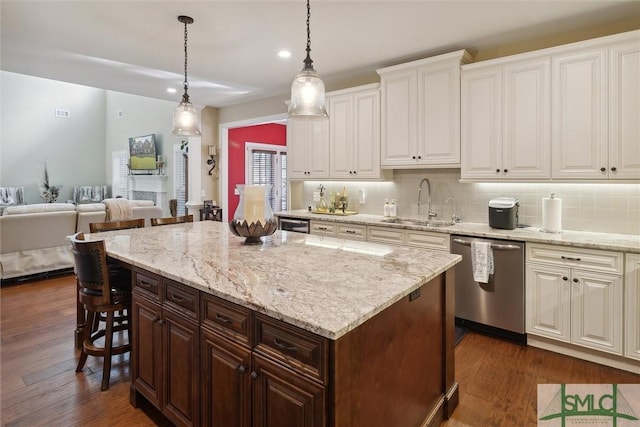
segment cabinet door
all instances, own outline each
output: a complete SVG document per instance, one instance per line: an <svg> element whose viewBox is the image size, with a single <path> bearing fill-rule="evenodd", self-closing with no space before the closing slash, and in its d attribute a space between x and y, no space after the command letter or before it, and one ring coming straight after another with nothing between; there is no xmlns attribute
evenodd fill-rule
<svg viewBox="0 0 640 427"><path fill-rule="evenodd" d="M289 120L287 126L288 173L290 178L316 179L329 178L329 135L328 120Z"/></svg>
<svg viewBox="0 0 640 427"><path fill-rule="evenodd" d="M502 173L504 177L510 178L541 179L551 177L551 132L550 128L551 110L550 98L551 94L550 69L550 57L538 59L519 62L505 66L503 70L503 85L504 105L502 125L503 131Z"/></svg>
<svg viewBox="0 0 640 427"><path fill-rule="evenodd" d="M256 354L253 354L253 361L254 372L256 376L253 386L254 427L314 427L326 425L326 397L324 387Z"/></svg>
<svg viewBox="0 0 640 427"><path fill-rule="evenodd" d="M199 425L198 401L199 397L199 329L198 324L168 310L163 310L164 344L164 349L163 353L165 358L164 395L163 413L173 422L179 425Z"/></svg>
<svg viewBox="0 0 640 427"><path fill-rule="evenodd" d="M416 144L417 140L416 115L416 81L417 77L415 70L405 70L392 73L381 75L382 116L381 131L381 166L411 166L416 164Z"/></svg>
<svg viewBox="0 0 640 427"><path fill-rule="evenodd" d="M379 91L376 89L360 93L355 93L353 99L354 111L353 115L354 119L353 139L354 145L353 151L354 157L354 161L352 178L367 179L375 179L380 178L381 174L380 157L380 98Z"/></svg>
<svg viewBox="0 0 640 427"><path fill-rule="evenodd" d="M201 328L202 334L202 351L201 355L202 379L202 426L226 426L251 427L251 351L234 343L205 328Z"/></svg>
<svg viewBox="0 0 640 427"><path fill-rule="evenodd" d="M462 92L462 118L461 122L462 152L461 177L465 179L498 179L502 177L502 137L501 133L502 113L502 74L500 66L463 71L461 88Z"/></svg>
<svg viewBox="0 0 640 427"><path fill-rule="evenodd" d="M571 329L570 270L565 268L548 267L535 264L526 264L526 295L526 315L527 333L544 336L570 343Z"/></svg>
<svg viewBox="0 0 640 427"><path fill-rule="evenodd" d="M577 178L600 179L607 178L608 155L607 128L608 115L607 110L607 65L606 49L599 47L552 57L553 114L552 119L552 141L553 147L552 178Z"/></svg>
<svg viewBox="0 0 640 427"><path fill-rule="evenodd" d="M633 41L610 49L610 100L609 159L609 178L620 179L640 179L640 120L637 120L640 116L640 43Z"/></svg>
<svg viewBox="0 0 640 427"><path fill-rule="evenodd" d="M418 92L417 123L418 127L417 144L418 163L424 165L437 165L460 166L460 68L459 63L440 67L426 66L418 69Z"/></svg>
<svg viewBox="0 0 640 427"><path fill-rule="evenodd" d="M572 279L572 317L571 322L572 328L572 343L616 354L622 354L622 320L623 316L622 285L622 280L620 276L592 272L581 270L573 270Z"/></svg>
<svg viewBox="0 0 640 427"><path fill-rule="evenodd" d="M625 356L633 359L640 360L640 254L626 254L625 298L626 305L625 310L626 315L625 324L626 337L625 338Z"/></svg>
<svg viewBox="0 0 640 427"><path fill-rule="evenodd" d="M161 310L160 305L152 302L134 293L132 305L132 323L134 327L132 331L132 376L135 389L158 408L162 407L162 341Z"/></svg>
<svg viewBox="0 0 640 427"><path fill-rule="evenodd" d="M331 178L348 179L353 177L354 167L354 146L353 96L350 94L329 97L328 101L329 107L329 130L330 152L330 174Z"/></svg>

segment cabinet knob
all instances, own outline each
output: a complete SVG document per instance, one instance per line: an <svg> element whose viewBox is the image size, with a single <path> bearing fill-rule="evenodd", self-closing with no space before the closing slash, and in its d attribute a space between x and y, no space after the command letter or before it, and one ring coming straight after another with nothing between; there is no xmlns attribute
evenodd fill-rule
<svg viewBox="0 0 640 427"><path fill-rule="evenodd" d="M496 173L499 173L500 171L500 169L496 169Z"/></svg>
<svg viewBox="0 0 640 427"><path fill-rule="evenodd" d="M606 168L605 167L601 167L600 170L601 172L605 172L606 170Z"/></svg>
<svg viewBox="0 0 640 427"><path fill-rule="evenodd" d="M357 173L357 171L353 171L353 174L356 175Z"/></svg>
<svg viewBox="0 0 640 427"><path fill-rule="evenodd" d="M413 158L415 161L416 157L417 156L412 156L412 160Z"/></svg>
<svg viewBox="0 0 640 427"><path fill-rule="evenodd" d="M163 325L165 323L163 319L159 319L158 322L159 325Z"/></svg>
<svg viewBox="0 0 640 427"><path fill-rule="evenodd" d="M418 159L421 159L421 156L418 156Z"/></svg>
<svg viewBox="0 0 640 427"><path fill-rule="evenodd" d="M564 276L562 278L563 281L567 281L568 279L568 277Z"/></svg>
<svg viewBox="0 0 640 427"><path fill-rule="evenodd" d="M611 171L614 172L618 171L617 170L617 168L615 167L611 167Z"/></svg>
<svg viewBox="0 0 640 427"><path fill-rule="evenodd" d="M244 365L240 365L238 368L238 370L242 375L246 370L246 369Z"/></svg>
<svg viewBox="0 0 640 427"><path fill-rule="evenodd" d="M573 282L576 283L580 282L579 281L579 279L577 278L573 278Z"/></svg>
<svg viewBox="0 0 640 427"><path fill-rule="evenodd" d="M253 371L251 373L251 377L252 379L256 379L258 376L257 372Z"/></svg>
<svg viewBox="0 0 640 427"><path fill-rule="evenodd" d="M508 172L508 169L504 169L503 172L506 173Z"/></svg>

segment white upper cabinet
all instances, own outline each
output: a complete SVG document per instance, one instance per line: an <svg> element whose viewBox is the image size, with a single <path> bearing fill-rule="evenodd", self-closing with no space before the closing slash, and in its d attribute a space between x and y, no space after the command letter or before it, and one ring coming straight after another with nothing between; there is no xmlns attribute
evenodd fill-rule
<svg viewBox="0 0 640 427"><path fill-rule="evenodd" d="M588 180L603 179L640 180L640 30L462 66L461 79L462 112L461 117L461 179L475 181L500 180L507 179L545 181L552 179Z"/></svg>
<svg viewBox="0 0 640 427"><path fill-rule="evenodd" d="M330 169L330 179L377 179L381 178L380 157L380 100L378 84L374 84L327 94L328 111L329 115Z"/></svg>
<svg viewBox="0 0 640 427"><path fill-rule="evenodd" d="M291 179L325 179L329 178L329 124L328 120L289 120L287 125L288 177Z"/></svg>
<svg viewBox="0 0 640 427"><path fill-rule="evenodd" d="M470 56L465 50L376 70L381 78L381 164L383 168L460 167L460 65L470 61Z"/></svg>
<svg viewBox="0 0 640 427"><path fill-rule="evenodd" d="M548 179L550 175L550 97L551 87L549 79L550 71L550 61L548 57L542 57L489 66L469 66L462 72L462 178L478 180L515 179Z"/></svg>

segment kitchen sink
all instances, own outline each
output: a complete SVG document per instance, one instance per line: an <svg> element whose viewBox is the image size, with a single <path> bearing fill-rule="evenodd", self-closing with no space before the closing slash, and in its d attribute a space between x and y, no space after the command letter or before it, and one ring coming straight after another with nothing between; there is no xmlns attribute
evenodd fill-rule
<svg viewBox="0 0 640 427"><path fill-rule="evenodd" d="M380 222L387 223L405 224L412 225L416 225L430 227L443 227L455 225L453 221L439 220L425 220L410 218L386 218Z"/></svg>

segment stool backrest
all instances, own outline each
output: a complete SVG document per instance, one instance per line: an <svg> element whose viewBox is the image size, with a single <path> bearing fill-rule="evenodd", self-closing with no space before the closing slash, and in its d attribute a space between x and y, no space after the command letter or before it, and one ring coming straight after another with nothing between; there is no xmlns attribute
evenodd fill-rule
<svg viewBox="0 0 640 427"><path fill-rule="evenodd" d="M91 233L117 230L135 228L144 228L144 218L139 219L127 220L110 222L90 223L89 225Z"/></svg>
<svg viewBox="0 0 640 427"><path fill-rule="evenodd" d="M152 226L164 225L180 223L193 222L193 214L187 215L174 217L156 218L151 218L150 221Z"/></svg>
<svg viewBox="0 0 640 427"><path fill-rule="evenodd" d="M95 241L86 241L84 238L84 233L80 232L75 234L71 237L72 249L74 257L76 277L80 288L80 300L86 299L95 305L106 305L111 304L111 295L109 277L105 247L103 240Z"/></svg>

